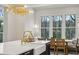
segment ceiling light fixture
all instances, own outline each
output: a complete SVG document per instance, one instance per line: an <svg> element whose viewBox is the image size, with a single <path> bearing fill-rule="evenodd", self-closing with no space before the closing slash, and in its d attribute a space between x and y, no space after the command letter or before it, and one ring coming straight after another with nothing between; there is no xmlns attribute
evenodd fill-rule
<svg viewBox="0 0 79 59"><path fill-rule="evenodd" d="M8 5L7 7L7 11L10 11L17 15L25 15L29 13L29 9L26 8L26 5Z"/></svg>

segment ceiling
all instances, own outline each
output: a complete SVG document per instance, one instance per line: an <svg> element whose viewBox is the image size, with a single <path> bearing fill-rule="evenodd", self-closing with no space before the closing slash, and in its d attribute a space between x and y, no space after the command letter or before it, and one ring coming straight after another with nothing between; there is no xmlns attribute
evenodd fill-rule
<svg viewBox="0 0 79 59"><path fill-rule="evenodd" d="M41 7L51 5L49 4L27 4L27 6L32 8Z"/></svg>
<svg viewBox="0 0 79 59"><path fill-rule="evenodd" d="M39 9L42 8L40 9L47 8L53 8L66 7L79 7L79 4L28 4L27 6L31 8Z"/></svg>
<svg viewBox="0 0 79 59"><path fill-rule="evenodd" d="M26 4L25 6L28 8L40 9L47 8L52 8L65 7L75 7L75 6L79 7L79 4ZM9 6L5 4L4 5L0 5L1 6ZM16 5L18 5L17 3ZM21 6L21 5L20 4L20 6ZM22 4L22 6L23 6L23 5Z"/></svg>

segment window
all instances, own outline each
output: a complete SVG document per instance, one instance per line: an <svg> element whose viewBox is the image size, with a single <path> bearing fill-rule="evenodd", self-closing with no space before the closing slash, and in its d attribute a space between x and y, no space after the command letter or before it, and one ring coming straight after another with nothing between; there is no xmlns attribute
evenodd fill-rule
<svg viewBox="0 0 79 59"><path fill-rule="evenodd" d="M61 37L61 28L54 28L53 31L53 37L57 39L60 39Z"/></svg>
<svg viewBox="0 0 79 59"><path fill-rule="evenodd" d="M68 15L64 16L66 17L65 23L66 21L65 25L66 23L66 31L65 36L66 34L66 39L71 39L75 38L75 28L76 18L74 14L72 15Z"/></svg>
<svg viewBox="0 0 79 59"><path fill-rule="evenodd" d="M52 37L58 39L65 38L70 40L74 38L75 38L76 32L75 34L76 30L76 15L75 14L69 14L71 15L66 15L62 16L66 18L65 19L61 18L63 17L59 15L60 16L50 16L52 18L49 18L49 16L43 16L41 18L41 37L46 39L47 38ZM62 25L63 25L63 26L62 27ZM50 26L51 26L51 27L50 28ZM50 32L49 33L49 31L50 31Z"/></svg>
<svg viewBox="0 0 79 59"><path fill-rule="evenodd" d="M0 17L4 16L3 15L3 11L0 7Z"/></svg>
<svg viewBox="0 0 79 59"><path fill-rule="evenodd" d="M66 28L66 39L70 39L75 38L75 28Z"/></svg>
<svg viewBox="0 0 79 59"><path fill-rule="evenodd" d="M49 38L49 17L47 16L42 16L41 19L41 37L47 39L45 38Z"/></svg>
<svg viewBox="0 0 79 59"><path fill-rule="evenodd" d="M61 34L62 24L62 16L53 16L53 37L57 39L60 39L61 38Z"/></svg>
<svg viewBox="0 0 79 59"><path fill-rule="evenodd" d="M0 20L0 42L4 41L3 40L3 22L4 21Z"/></svg>
<svg viewBox="0 0 79 59"><path fill-rule="evenodd" d="M4 41L3 40L3 16L2 18L3 14L3 10L4 9L0 8L0 42Z"/></svg>
<svg viewBox="0 0 79 59"><path fill-rule="evenodd" d="M47 39L45 38L49 38L49 29L41 29L41 37Z"/></svg>
<svg viewBox="0 0 79 59"><path fill-rule="evenodd" d="M61 27L62 23L61 25L62 21L62 17L60 16L52 16L54 17L53 22L53 27Z"/></svg>

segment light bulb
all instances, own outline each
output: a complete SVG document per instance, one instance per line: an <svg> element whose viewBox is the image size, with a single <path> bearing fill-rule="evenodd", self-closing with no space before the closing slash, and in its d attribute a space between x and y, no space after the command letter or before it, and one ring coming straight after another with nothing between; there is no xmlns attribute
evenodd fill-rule
<svg viewBox="0 0 79 59"><path fill-rule="evenodd" d="M4 25L3 21L1 24L2 25Z"/></svg>
<svg viewBox="0 0 79 59"><path fill-rule="evenodd" d="M24 4L24 8L27 8L29 6L25 5Z"/></svg>
<svg viewBox="0 0 79 59"><path fill-rule="evenodd" d="M29 10L29 14L33 14L35 12L33 10Z"/></svg>
<svg viewBox="0 0 79 59"><path fill-rule="evenodd" d="M35 25L34 27L37 28L39 26Z"/></svg>

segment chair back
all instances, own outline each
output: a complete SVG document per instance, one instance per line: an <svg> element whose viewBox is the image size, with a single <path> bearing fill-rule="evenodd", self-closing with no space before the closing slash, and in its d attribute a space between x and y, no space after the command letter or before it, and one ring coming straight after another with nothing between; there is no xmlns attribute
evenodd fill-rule
<svg viewBox="0 0 79 59"><path fill-rule="evenodd" d="M64 47L65 45L65 40L63 39L59 40L57 40L56 43L57 47Z"/></svg>
<svg viewBox="0 0 79 59"><path fill-rule="evenodd" d="M77 45L77 41L79 40L74 40L73 39L72 44Z"/></svg>
<svg viewBox="0 0 79 59"><path fill-rule="evenodd" d="M50 44L51 46L55 46L55 39L51 39Z"/></svg>
<svg viewBox="0 0 79 59"><path fill-rule="evenodd" d="M79 44L79 39L77 37L77 44Z"/></svg>

